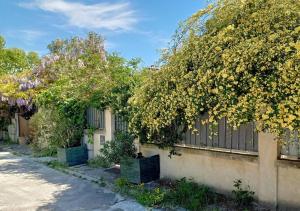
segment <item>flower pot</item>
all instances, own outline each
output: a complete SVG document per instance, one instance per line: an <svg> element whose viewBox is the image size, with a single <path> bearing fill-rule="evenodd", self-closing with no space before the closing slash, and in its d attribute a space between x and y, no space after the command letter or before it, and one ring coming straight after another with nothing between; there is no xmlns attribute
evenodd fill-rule
<svg viewBox="0 0 300 211"><path fill-rule="evenodd" d="M58 160L59 162L67 164L69 166L71 166L83 164L87 162L88 158L88 152L85 144L83 146L67 148L58 148L57 153Z"/></svg>
<svg viewBox="0 0 300 211"><path fill-rule="evenodd" d="M154 155L154 156L143 158L136 159L132 158L122 159L120 165L121 173L121 177L122 177L128 180L129 182L137 184L142 183L146 183L154 180L158 180L160 177L160 162L159 155Z"/></svg>

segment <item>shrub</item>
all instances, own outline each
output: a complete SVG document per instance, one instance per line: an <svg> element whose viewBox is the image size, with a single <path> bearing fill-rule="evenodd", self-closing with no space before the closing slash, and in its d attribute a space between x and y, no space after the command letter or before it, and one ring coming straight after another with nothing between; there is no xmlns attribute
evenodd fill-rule
<svg viewBox="0 0 300 211"><path fill-rule="evenodd" d="M190 210L196 211L201 210L206 206L211 203L214 202L215 196L215 195L209 187L202 185L200 185L192 181L188 181L184 178L182 179L177 181L171 191L167 192L166 197L166 203L177 204L181 206Z"/></svg>
<svg viewBox="0 0 300 211"><path fill-rule="evenodd" d="M235 190L232 191L233 195L233 198L235 202L238 206L250 206L254 199L254 192L250 190L250 186L248 185L246 189L242 187L242 181L239 179L238 179L234 181L234 184Z"/></svg>
<svg viewBox="0 0 300 211"><path fill-rule="evenodd" d="M163 64L159 71L154 71L151 77L144 81L143 85L136 91L130 101L135 111L131 120L131 127L135 132L148 141L163 145L172 146L180 141L180 136L175 136L179 129L189 127L196 130L195 121L202 113L209 112L209 122L216 123L221 117L226 117L231 126L237 127L250 121L256 121L259 131L268 130L279 137L288 129L292 130L300 128L299 97L299 60L300 44L299 39L300 33L299 20L300 0L217 0L215 5L199 11L182 24L175 36L174 45L162 58Z"/></svg>
<svg viewBox="0 0 300 211"><path fill-rule="evenodd" d="M136 155L136 149L134 145L134 136L126 132L118 132L120 133L116 133L115 137L112 141L105 143L104 147L100 150L104 157L108 163L120 163L121 158L124 157L135 157Z"/></svg>
<svg viewBox="0 0 300 211"><path fill-rule="evenodd" d="M53 108L49 107L50 108L40 108L38 112L31 119L30 125L31 129L31 136L32 144L33 148L37 150L37 151L42 150L47 150L55 152L57 147L61 147L65 148L67 147L78 146L80 143L81 137L83 133L83 125L77 124L70 118L69 118L57 110Z"/></svg>

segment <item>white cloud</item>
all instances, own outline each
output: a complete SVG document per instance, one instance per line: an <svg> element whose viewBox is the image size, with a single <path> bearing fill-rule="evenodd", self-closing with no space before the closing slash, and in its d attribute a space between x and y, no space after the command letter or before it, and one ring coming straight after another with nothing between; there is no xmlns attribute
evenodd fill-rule
<svg viewBox="0 0 300 211"><path fill-rule="evenodd" d="M66 18L69 25L74 26L81 28L92 29L122 30L127 30L131 29L137 22L137 18L134 10L132 9L130 4L125 2L117 3L108 3L89 4L69 2L64 0L34 0L34 1L18 4L21 6L27 8L35 8L54 13L63 15Z"/></svg>
<svg viewBox="0 0 300 211"><path fill-rule="evenodd" d="M39 31L35 30L31 30L25 29L26 30L22 30L18 31L22 34L23 34L24 37L23 38L27 41L33 41L39 38L45 34L44 32Z"/></svg>

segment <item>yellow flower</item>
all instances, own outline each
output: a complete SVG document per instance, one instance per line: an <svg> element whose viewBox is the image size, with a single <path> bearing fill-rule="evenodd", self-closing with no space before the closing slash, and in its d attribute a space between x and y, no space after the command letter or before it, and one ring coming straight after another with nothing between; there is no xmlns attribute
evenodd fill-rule
<svg viewBox="0 0 300 211"><path fill-rule="evenodd" d="M227 73L223 73L222 76L223 78L227 78L228 76L228 74Z"/></svg>

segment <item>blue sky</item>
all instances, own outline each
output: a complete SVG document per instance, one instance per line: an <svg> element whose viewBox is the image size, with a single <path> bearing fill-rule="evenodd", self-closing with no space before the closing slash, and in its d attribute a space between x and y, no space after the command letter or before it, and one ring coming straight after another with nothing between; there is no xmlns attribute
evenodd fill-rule
<svg viewBox="0 0 300 211"><path fill-rule="evenodd" d="M25 49L27 51L35 51L42 55L47 54L47 45L53 40L57 38L69 38L72 36L85 36L87 32L94 31L103 35L106 41L106 49L111 52L114 51L119 53L126 58L140 57L144 61L143 66L147 66L152 64L159 59L159 49L165 48L170 40L179 22L184 20L198 10L205 7L207 4L206 0L0 0L0 34L4 36L8 47L16 47Z"/></svg>

